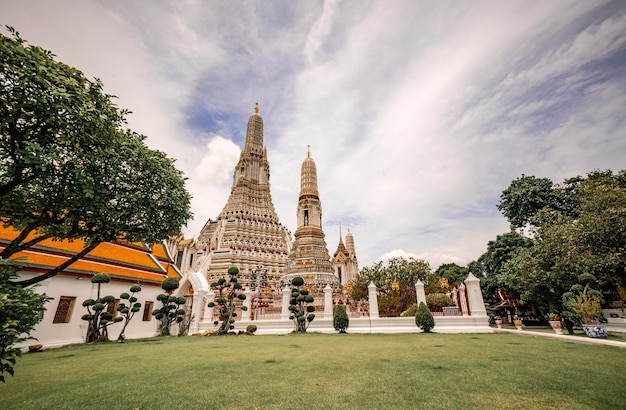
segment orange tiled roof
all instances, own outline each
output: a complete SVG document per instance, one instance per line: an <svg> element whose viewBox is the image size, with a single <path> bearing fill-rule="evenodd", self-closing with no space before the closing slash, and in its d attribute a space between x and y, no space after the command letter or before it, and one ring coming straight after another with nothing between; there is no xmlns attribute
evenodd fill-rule
<svg viewBox="0 0 626 410"><path fill-rule="evenodd" d="M167 276L181 277L180 271L171 268L171 258L162 258L163 251L167 257L165 247L161 244L157 244L151 249L147 244L139 243L107 242L99 245L84 257L80 259L60 274L92 275L101 271L117 278L138 281L160 282ZM19 252L11 257L27 257L28 261L21 263L23 270L38 273L42 273L58 266L73 256L84 248L84 241L80 240L69 241L65 240L60 241L48 239L41 242L25 251ZM18 232L0 225L0 250L5 248L10 241L17 237ZM35 235L30 235L26 240L32 239ZM157 255L152 254L156 250Z"/></svg>

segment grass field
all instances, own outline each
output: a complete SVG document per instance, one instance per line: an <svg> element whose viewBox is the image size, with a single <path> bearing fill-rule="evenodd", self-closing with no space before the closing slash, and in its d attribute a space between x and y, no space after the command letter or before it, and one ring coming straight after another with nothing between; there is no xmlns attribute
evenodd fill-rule
<svg viewBox="0 0 626 410"><path fill-rule="evenodd" d="M505 334L446 335L442 334L368 335L345 335L301 334L280 336L237 336L168 338L92 345L75 345L26 355L17 361L16 375L0 386L0 409L256 409L388 409L392 408L455 409L459 408L504 409L616 409L626 407L626 385L624 381L626 349L582 344Z"/></svg>

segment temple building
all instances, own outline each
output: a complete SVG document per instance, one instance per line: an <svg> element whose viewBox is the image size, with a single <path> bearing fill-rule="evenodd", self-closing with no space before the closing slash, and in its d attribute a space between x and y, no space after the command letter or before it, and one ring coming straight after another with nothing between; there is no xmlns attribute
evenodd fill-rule
<svg viewBox="0 0 626 410"><path fill-rule="evenodd" d="M300 276L311 286L339 285L338 279L334 274L322 226L322 209L318 189L316 164L312 158L309 150L301 168L301 185L297 208L297 228L295 234L295 241L288 258L288 263L285 269L285 274L281 279L281 286L289 283L294 276Z"/></svg>
<svg viewBox="0 0 626 410"><path fill-rule="evenodd" d="M274 208L270 191L270 169L266 149L263 144L263 120L259 113L258 102L248 122L245 145L235 166L231 191L227 202L216 220L208 219L195 242L183 240L177 244L176 254L184 258L184 262L177 261L184 271L191 271L207 280L209 284L222 277L226 277L228 268L235 266L240 269L240 281L250 288L275 286L283 272L291 246L291 235L287 228L281 224Z"/></svg>
<svg viewBox="0 0 626 410"><path fill-rule="evenodd" d="M346 237L346 246L343 242L341 232L340 235L338 247L333 256L332 261L333 270L339 281L343 286L356 279L358 272L358 260L356 254L354 242L354 238L349 228Z"/></svg>

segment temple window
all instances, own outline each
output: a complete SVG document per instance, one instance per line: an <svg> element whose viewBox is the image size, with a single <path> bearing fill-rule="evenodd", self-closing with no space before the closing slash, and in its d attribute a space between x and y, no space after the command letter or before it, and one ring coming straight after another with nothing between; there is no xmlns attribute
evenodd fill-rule
<svg viewBox="0 0 626 410"><path fill-rule="evenodd" d="M76 298L77 297L73 297L61 296L57 308L53 321L53 323L69 323L72 311Z"/></svg>

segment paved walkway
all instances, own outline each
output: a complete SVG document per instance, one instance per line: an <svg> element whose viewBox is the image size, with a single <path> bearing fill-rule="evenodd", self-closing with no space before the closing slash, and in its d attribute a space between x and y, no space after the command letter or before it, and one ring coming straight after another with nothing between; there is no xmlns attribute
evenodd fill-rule
<svg viewBox="0 0 626 410"><path fill-rule="evenodd" d="M553 333L534 331L510 329L500 328L502 329L494 328L494 333L510 333L522 336L539 337L579 343L592 344L608 345L622 348L626 348L626 342L624 342L606 339L593 338L577 336L567 335L566 334L560 335Z"/></svg>

